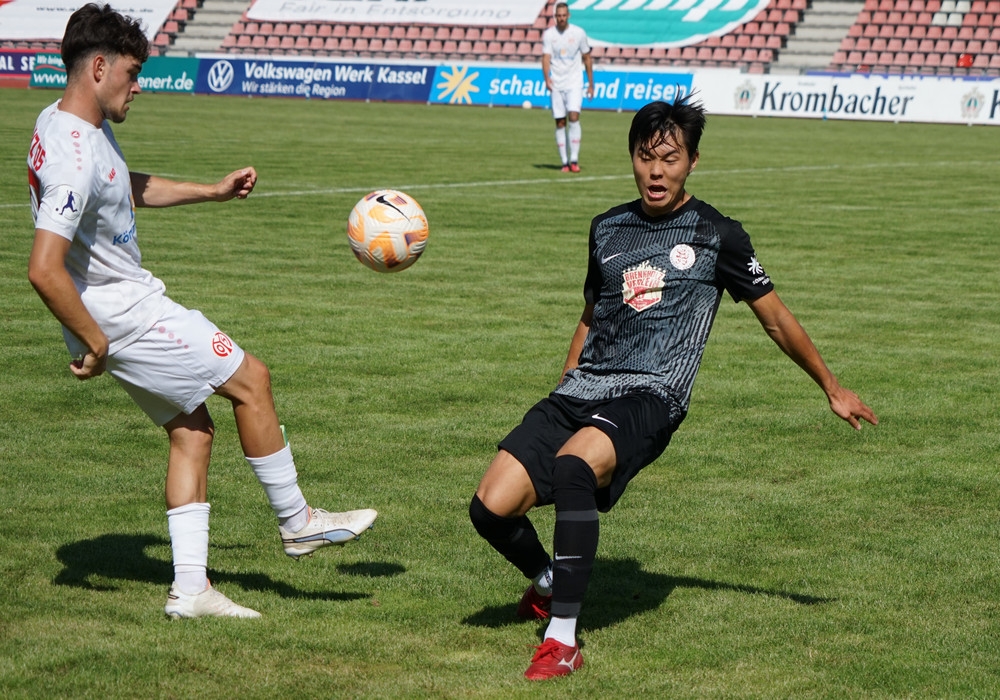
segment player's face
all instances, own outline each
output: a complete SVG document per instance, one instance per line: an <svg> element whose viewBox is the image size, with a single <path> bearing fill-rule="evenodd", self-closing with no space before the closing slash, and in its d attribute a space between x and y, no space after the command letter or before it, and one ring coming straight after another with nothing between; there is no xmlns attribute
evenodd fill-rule
<svg viewBox="0 0 1000 700"><path fill-rule="evenodd" d="M555 14L556 26L559 32L564 32L568 25L570 13L567 7L561 7L556 10Z"/></svg>
<svg viewBox="0 0 1000 700"><path fill-rule="evenodd" d="M667 135L661 142L655 145L646 144L637 146L632 157L634 178L642 201L642 207L645 213L651 216L658 216L672 212L685 203L689 197L685 190L685 183L688 176L697 164L698 154L691 158L683 144L671 135Z"/></svg>
<svg viewBox="0 0 1000 700"><path fill-rule="evenodd" d="M98 88L99 92L98 98L105 118L114 123L120 123L124 121L129 108L129 104L140 91L138 76L142 67L142 63L139 59L129 56L107 57L101 69L103 76Z"/></svg>

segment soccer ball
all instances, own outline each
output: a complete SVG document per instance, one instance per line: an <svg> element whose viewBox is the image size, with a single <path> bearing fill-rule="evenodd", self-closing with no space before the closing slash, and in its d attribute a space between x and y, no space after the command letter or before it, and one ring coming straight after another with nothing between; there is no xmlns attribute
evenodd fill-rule
<svg viewBox="0 0 1000 700"><path fill-rule="evenodd" d="M373 192L362 198L351 211L347 227L348 240L355 255L362 264L378 272L396 272L406 269L416 262L426 246L429 231L426 216L419 204L412 197L402 192L388 189Z"/></svg>

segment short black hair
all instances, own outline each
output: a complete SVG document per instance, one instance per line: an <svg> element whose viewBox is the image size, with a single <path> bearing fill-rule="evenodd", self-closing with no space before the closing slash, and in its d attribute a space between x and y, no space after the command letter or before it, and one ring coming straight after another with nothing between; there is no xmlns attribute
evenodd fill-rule
<svg viewBox="0 0 1000 700"><path fill-rule="evenodd" d="M653 149L670 136L680 143L679 134L690 158L694 158L698 151L700 141L706 122L705 109L701 103L692 101L690 94L676 100L673 104L661 101L650 103L641 108L633 117L628 140L630 158L634 154L637 147Z"/></svg>
<svg viewBox="0 0 1000 700"><path fill-rule="evenodd" d="M140 20L125 16L115 11L107 3L102 6L95 3L89 3L75 11L68 20L61 47L61 56L68 75L71 75L84 59L97 53L103 52L116 56L132 56L143 63L148 59L150 48L149 41L142 29Z"/></svg>

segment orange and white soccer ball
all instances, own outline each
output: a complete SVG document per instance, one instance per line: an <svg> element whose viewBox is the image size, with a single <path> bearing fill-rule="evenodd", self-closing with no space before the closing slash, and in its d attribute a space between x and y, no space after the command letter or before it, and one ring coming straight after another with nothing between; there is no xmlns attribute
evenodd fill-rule
<svg viewBox="0 0 1000 700"><path fill-rule="evenodd" d="M426 216L420 205L410 196L400 191L387 189L373 192L365 196L355 206L349 216L347 230L349 242L355 255L362 264L378 272L398 272L414 264L425 248L429 232Z"/></svg>

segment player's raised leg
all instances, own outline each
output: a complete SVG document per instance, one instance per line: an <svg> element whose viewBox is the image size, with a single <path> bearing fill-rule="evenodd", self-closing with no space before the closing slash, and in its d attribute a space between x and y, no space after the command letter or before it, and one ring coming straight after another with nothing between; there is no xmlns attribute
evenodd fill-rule
<svg viewBox="0 0 1000 700"><path fill-rule="evenodd" d="M309 507L298 485L297 474L290 447L285 443L273 402L269 370L262 362L247 353L237 372L215 392L229 399L232 403L238 431L244 455L264 489L270 504L279 522L279 529L286 554L294 558L309 554L325 546L344 543L357 538L374 523L378 513L370 508L337 513Z"/></svg>

